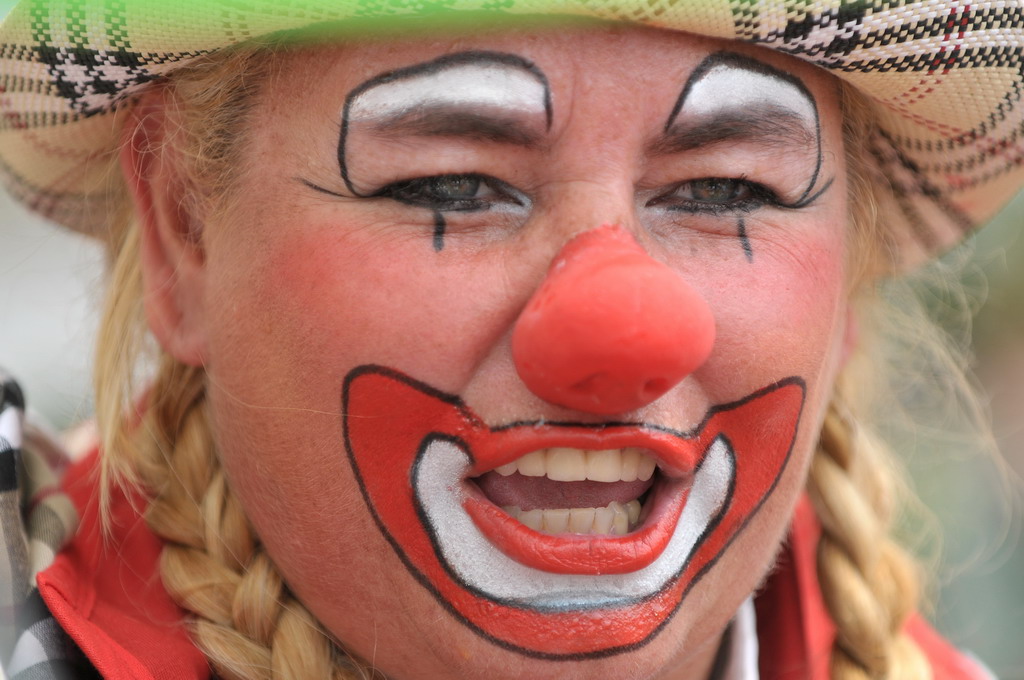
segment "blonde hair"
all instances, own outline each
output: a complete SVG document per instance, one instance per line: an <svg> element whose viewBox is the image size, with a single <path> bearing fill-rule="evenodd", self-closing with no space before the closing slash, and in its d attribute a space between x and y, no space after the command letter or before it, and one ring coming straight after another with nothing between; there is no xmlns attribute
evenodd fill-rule
<svg viewBox="0 0 1024 680"><path fill-rule="evenodd" d="M375 670L349 656L294 597L258 541L220 466L207 417L205 373L151 347L143 317L137 231L126 216L111 227L108 238L113 262L96 361L96 407L103 443L101 490L106 504L113 484L144 490L150 500L145 516L150 527L164 541L160 571L168 592L191 616L192 634L218 676L228 679L339 678L375 678ZM887 451L853 414L864 413L865 392L841 380L823 426L806 486L823 530L818 552L818 572L823 599L837 627L830 674L837 680L868 678L930 679L930 665L903 628L908 615L917 605L921 579L914 562L889 535L900 486ZM275 52L264 47L220 52L180 72L167 85L170 100L182 107L182 137L198 195L187 200L214 201L230 193L232 172L255 91L271 71ZM871 133L869 104L851 88L842 86L850 193L852 250L858 256L850 265L852 280L871 282L890 269L892 247L877 216L873 196L881 184L868 173L865 155ZM127 416L137 396L134 376L147 349L157 352L156 367L140 419ZM941 346L936 355L950 356Z"/></svg>

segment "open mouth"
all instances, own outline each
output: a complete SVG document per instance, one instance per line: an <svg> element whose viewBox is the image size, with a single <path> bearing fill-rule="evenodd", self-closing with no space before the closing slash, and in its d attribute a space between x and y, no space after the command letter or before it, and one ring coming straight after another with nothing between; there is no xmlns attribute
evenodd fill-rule
<svg viewBox="0 0 1024 680"><path fill-rule="evenodd" d="M783 380L734 403L711 408L704 422L687 433L636 423L579 424L536 422L490 428L456 398L383 367L363 366L349 374L344 388L345 438L349 457L369 508L380 529L410 571L456 617L478 633L507 648L543 658L576 659L617 653L646 643L669 620L690 588L724 551L772 491L788 460L802 410L804 387L798 378Z"/></svg>
<svg viewBox="0 0 1024 680"><path fill-rule="evenodd" d="M734 456L725 438L715 439L692 477L672 479L651 469L645 481L620 482L561 482L545 477L500 480L487 473L463 486L452 485L450 480L468 465L468 452L444 438L428 442L416 467L413 483L418 503L432 531L433 541L444 563L463 586L492 601L537 611L574 611L625 606L656 595L672 581L698 541L716 519L728 500L734 469ZM520 509L520 518L499 507L488 494L488 487L497 487L498 493L530 505L537 502L557 507ZM574 513L580 525L589 523L585 531L573 531L568 527ZM626 504L636 509L632 527ZM520 519L524 514L529 522L539 520L539 530ZM621 498L593 508L612 496Z"/></svg>
<svg viewBox="0 0 1024 680"><path fill-rule="evenodd" d="M655 495L651 489L662 477L654 479L658 461L646 450L640 447L591 451L566 447L554 447L533 452L473 479L486 498L529 529L552 535L567 534L610 536L622 536L636 529L649 514L652 504L644 505Z"/></svg>

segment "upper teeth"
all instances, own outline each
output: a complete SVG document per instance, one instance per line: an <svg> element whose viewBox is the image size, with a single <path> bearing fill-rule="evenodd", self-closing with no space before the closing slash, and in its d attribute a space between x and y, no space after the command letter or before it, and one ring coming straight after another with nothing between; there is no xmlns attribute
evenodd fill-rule
<svg viewBox="0 0 1024 680"><path fill-rule="evenodd" d="M517 472L522 475L538 477L545 476L555 481L567 482L588 480L606 482L649 480L656 467L656 461L640 449L632 447L610 450L585 451L579 449L558 447L535 451L495 469L500 475L507 476Z"/></svg>

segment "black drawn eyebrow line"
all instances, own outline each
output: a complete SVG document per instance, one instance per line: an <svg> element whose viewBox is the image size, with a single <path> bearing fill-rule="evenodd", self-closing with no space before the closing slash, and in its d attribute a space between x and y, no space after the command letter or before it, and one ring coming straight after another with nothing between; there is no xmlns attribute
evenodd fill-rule
<svg viewBox="0 0 1024 680"><path fill-rule="evenodd" d="M671 154L699 149L719 143L735 141L751 141L770 148L813 147L816 142L816 134L807 127L803 118L786 107L766 106L753 109L739 110L705 117L697 120L678 123L668 128L663 136L648 146L648 152L654 154Z"/></svg>
<svg viewBox="0 0 1024 680"><path fill-rule="evenodd" d="M347 188L354 196L361 196L351 181L345 154L345 147L349 130L351 108L360 95L370 89L384 84L428 75L459 66L471 64L496 64L514 67L526 72L536 79L542 86L546 129L550 129L553 118L551 92L548 80L544 74L535 64L517 55L492 51L466 51L442 56L433 60L384 73L369 79L351 90L346 98L342 115L342 127L338 142L337 155L341 176Z"/></svg>
<svg viewBox="0 0 1024 680"><path fill-rule="evenodd" d="M407 136L436 137L459 137L484 141L499 144L506 144L532 148L539 147L542 137L517 117L502 110L492 113L485 109L477 110L468 109L463 105L453 105L448 102L418 106L371 122L371 134L384 138Z"/></svg>

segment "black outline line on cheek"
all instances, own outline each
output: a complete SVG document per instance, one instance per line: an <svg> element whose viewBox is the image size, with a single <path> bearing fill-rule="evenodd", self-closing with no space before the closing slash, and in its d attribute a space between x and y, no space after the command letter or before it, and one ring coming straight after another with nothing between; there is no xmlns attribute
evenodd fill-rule
<svg viewBox="0 0 1024 680"><path fill-rule="evenodd" d="M781 81L796 88L810 103L814 117L816 148L816 158L815 167L808 185L799 198L783 207L790 209L799 209L811 204L831 188L835 178L830 179L816 192L811 194L819 179L824 161L820 116L816 99L800 78L742 54L726 51L721 51L709 55L692 71L673 107L664 128L664 132L668 132L681 111L693 87L702 81L712 69L720 65L741 69ZM753 251L747 234L744 219L740 217L737 223L737 233L748 262L753 262Z"/></svg>
<svg viewBox="0 0 1024 680"><path fill-rule="evenodd" d="M546 130L550 130L553 119L552 97L549 82L543 72L532 62L515 54L482 50L474 50L445 55L429 61L380 74L362 83L348 93L342 112L342 121L337 148L337 156L341 178L352 195L359 198L369 197L357 191L350 177L345 149L350 127L350 110L357 98L365 92L380 85L439 72L454 67L469 64L497 64L519 68L533 76L543 87ZM433 248L438 252L443 251L446 226L442 211L434 210ZM309 186L318 189L314 184Z"/></svg>
<svg viewBox="0 0 1024 680"><path fill-rule="evenodd" d="M296 180L300 182L308 188L320 193L339 198L346 198L344 195L319 186L303 178L299 177Z"/></svg>

